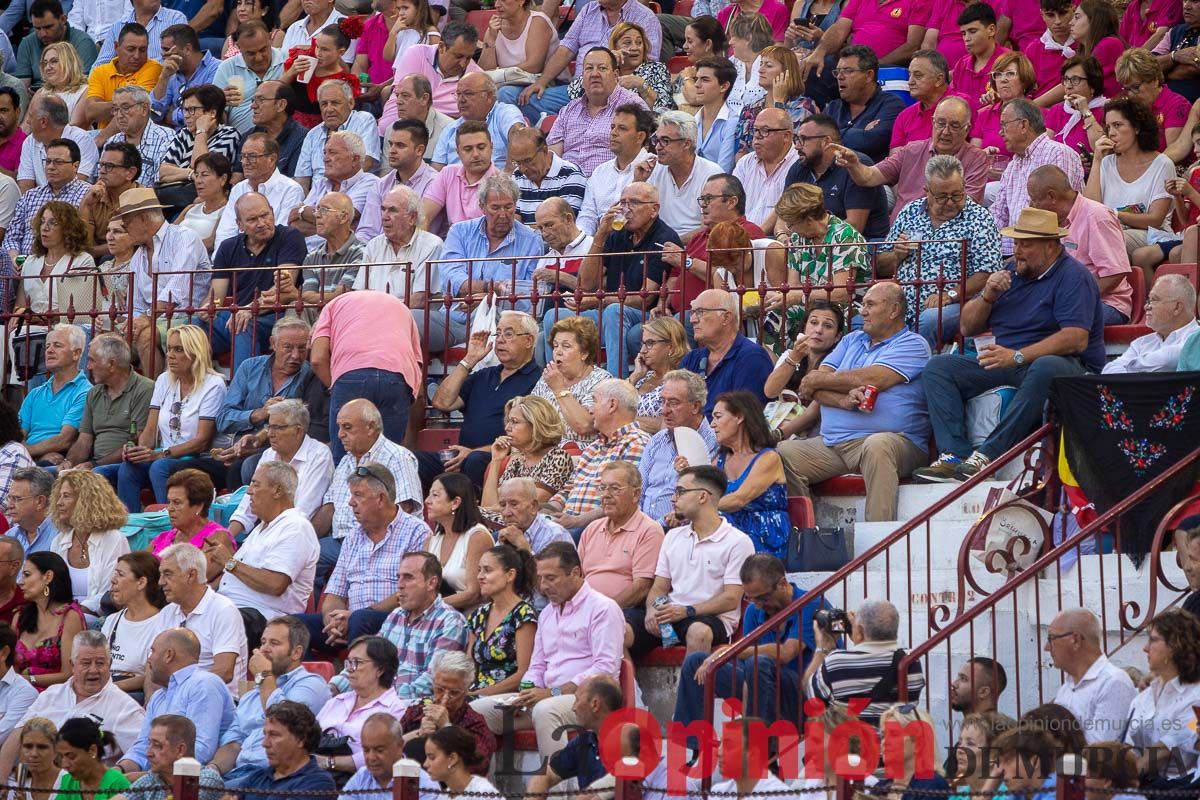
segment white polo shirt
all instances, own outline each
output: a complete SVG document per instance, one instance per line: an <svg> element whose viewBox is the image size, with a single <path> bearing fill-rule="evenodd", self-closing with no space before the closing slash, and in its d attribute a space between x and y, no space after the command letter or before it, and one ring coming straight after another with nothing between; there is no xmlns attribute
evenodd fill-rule
<svg viewBox="0 0 1200 800"><path fill-rule="evenodd" d="M1069 675L1064 675L1064 682L1055 695L1053 702L1063 706L1073 713L1083 725L1086 740L1090 743L1120 738L1129 718L1131 706L1137 692L1128 674L1110 662L1105 655L1101 654L1078 683Z"/></svg>
<svg viewBox="0 0 1200 800"><path fill-rule="evenodd" d="M259 523L251 532L235 555L236 560L249 566L268 570L292 577L292 581L282 595L276 596L250 589L238 576L227 572L222 579L219 592L240 608L246 607L258 609L267 620L280 615L303 613L312 592L319 548L316 534L311 524L301 511L293 507L284 511L268 524Z"/></svg>
<svg viewBox="0 0 1200 800"><path fill-rule="evenodd" d="M233 653L237 656L232 680L227 685L236 697L239 679L247 674L248 648L244 625L241 615L233 601L206 587L204 595L190 614L185 616L177 603L170 603L161 610L160 615L167 627L185 627L194 632L202 644L198 666L202 669L211 671L216 654Z"/></svg>
<svg viewBox="0 0 1200 800"><path fill-rule="evenodd" d="M136 742L142 728L145 715L145 710L110 680L97 694L81 699L74 689L75 681L73 677L63 683L48 687L29 708L20 721L20 726L33 717L45 717L59 727L70 717L90 717L97 721L102 729L114 735L122 752L128 752Z"/></svg>
<svg viewBox="0 0 1200 800"><path fill-rule="evenodd" d="M671 581L670 601L680 605L694 605L712 599L720 593L725 585L741 585L740 570L743 562L756 552L751 538L724 519L719 528L705 539L699 539L690 524L670 530L661 546L655 574ZM719 615L728 633L733 631L740 615L740 609L736 607Z"/></svg>
<svg viewBox="0 0 1200 800"><path fill-rule="evenodd" d="M718 164L702 157L696 156L690 175L681 185L677 185L667 166L661 163L657 164L647 180L658 189L660 206L659 213L660 218L681 236L698 229L701 223L698 199L707 180L714 175L724 173Z"/></svg>
<svg viewBox="0 0 1200 800"><path fill-rule="evenodd" d="M306 435L295 455L288 463L296 469L298 480L294 505L304 516L310 517L321 505L334 473L334 463L328 446ZM249 494L241 500L231 519L241 524L244 530L250 531L260 521L251 508ZM274 448L268 448L262 455L259 465L278 460L278 455Z"/></svg>

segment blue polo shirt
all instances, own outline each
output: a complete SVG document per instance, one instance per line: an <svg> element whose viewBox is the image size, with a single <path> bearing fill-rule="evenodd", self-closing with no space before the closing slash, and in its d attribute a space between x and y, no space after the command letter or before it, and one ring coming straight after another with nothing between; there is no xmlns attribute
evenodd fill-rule
<svg viewBox="0 0 1200 800"><path fill-rule="evenodd" d="M447 290L452 294L457 294L461 286L470 279L477 282L492 281L530 281L545 247L540 235L531 228L518 221L514 223L509 233L493 251L483 227L487 221L483 216L454 223L449 229L442 252L441 275ZM456 305L451 312L452 319L465 323L469 316ZM531 312L530 300L517 300L516 310ZM517 294L529 296L529 285L519 284Z"/></svg>
<svg viewBox="0 0 1200 800"><path fill-rule="evenodd" d="M26 444L34 444L59 434L65 425L79 430L85 407L87 394L93 386L82 371L57 392L53 391L54 377L30 392L20 407L19 416L21 427L26 433Z"/></svg>
<svg viewBox="0 0 1200 800"><path fill-rule="evenodd" d="M274 775L274 768L269 765L257 768L244 779L238 788L244 791L243 800L280 800L280 794L296 791L308 791L327 792L331 795L336 794L336 785L330 773L318 766L315 757L310 756L308 764L290 775L277 779ZM255 790L263 792L257 794Z"/></svg>
<svg viewBox="0 0 1200 800"><path fill-rule="evenodd" d="M890 141L895 119L906 106L902 99L880 89L868 101L862 112L856 117L851 116L849 106L840 98L832 100L826 108L826 113L835 120L841 133L842 144L853 150L864 153L876 161L881 160L887 156L890 148Z"/></svg>
<svg viewBox="0 0 1200 800"><path fill-rule="evenodd" d="M931 429L921 375L931 356L929 343L921 336L907 329L902 329L885 340L874 345L866 332L858 331L847 334L824 361L820 368L843 372L877 365L887 367L900 375L903 381L888 390L879 392L874 410L870 413L827 406L821 407L821 432L824 443L831 446L864 438L874 433L891 432L902 434L923 451L927 449Z"/></svg>
<svg viewBox="0 0 1200 800"><path fill-rule="evenodd" d="M577 778L580 790L584 789L600 778L606 776L607 772L599 756L597 735L589 730L583 730L561 750L550 758L550 766L561 779Z"/></svg>
<svg viewBox="0 0 1200 800"><path fill-rule="evenodd" d="M493 148L493 163L500 169L505 169L507 158L507 145L510 129L516 124L525 124L525 118L517 106L508 103L496 102L485 118ZM456 149L457 130L465 119L459 117L442 132L433 155L433 162L447 165L459 163L459 158Z"/></svg>
<svg viewBox="0 0 1200 800"><path fill-rule="evenodd" d="M797 161L791 167L785 180L788 186L798 182L814 184L823 190L825 210L845 221L849 210L868 209L868 216L862 235L868 239L883 239L887 236L890 226L887 198L882 186L870 187L860 186L852 180L846 168L833 163L819 176L815 175L809 165L803 161ZM860 161L867 166L873 166L875 161L860 152Z"/></svg>
<svg viewBox="0 0 1200 800"><path fill-rule="evenodd" d="M820 597L816 597L802 607L798 614L793 614L786 620L781 636L774 630L770 630L759 640L763 644L774 644L799 639L804 642L803 661L796 659L783 666L799 672L806 668L816 647L812 621L814 613L830 605ZM755 630L770 618L758 604L752 603L747 606L743 618L742 627L744 636ZM804 591L792 584L792 602L804 596Z"/></svg>
<svg viewBox="0 0 1200 800"><path fill-rule="evenodd" d="M710 417L717 398L721 393L742 389L749 391L765 404L766 400L763 387L774 367L773 360L761 346L739 333L731 348L712 372L708 373L709 348L697 348L685 355L679 367L705 376L708 392L704 416Z"/></svg>
<svg viewBox="0 0 1200 800"><path fill-rule="evenodd" d="M1069 327L1082 328L1089 331L1088 345L1080 356L1085 368L1092 372L1100 372L1105 362L1105 349L1103 335L1103 315L1098 284L1087 268L1064 250L1047 272L1032 280L1023 278L1015 272L1015 262L1011 261L1006 268L1012 273L1012 286L993 304L990 317L991 330L1000 346L1012 349L1027 347Z"/></svg>
<svg viewBox="0 0 1200 800"><path fill-rule="evenodd" d="M230 281L229 291L234 292L235 301L240 306L249 305L259 293L273 288L276 273L269 268L288 263L297 267L303 264L308 252L305 237L295 228L277 224L272 239L258 255L253 254L246 247L247 238L245 232L224 240L217 249L213 261L213 279L225 278Z"/></svg>
<svg viewBox="0 0 1200 800"><path fill-rule="evenodd" d="M463 404L463 423L460 433L459 444L465 447L475 448L490 444L504 434L504 409L508 401L516 397L531 394L541 375L541 369L531 360L505 380L501 380L502 366L496 366L480 370L471 374L464 383L459 394Z"/></svg>

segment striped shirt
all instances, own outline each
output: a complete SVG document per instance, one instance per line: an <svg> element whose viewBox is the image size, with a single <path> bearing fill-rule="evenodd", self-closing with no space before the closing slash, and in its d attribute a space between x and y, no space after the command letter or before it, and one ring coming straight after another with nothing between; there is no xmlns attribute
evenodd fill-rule
<svg viewBox="0 0 1200 800"><path fill-rule="evenodd" d="M552 159L551 165L541 184L537 186L519 170L513 172L513 177L520 190L520 198L517 204L517 210L522 222L531 226L534 222L536 208L541 202L555 196L562 197L571 207L576 217L580 213L587 184L587 180L579 168L573 164L563 159L556 152L550 151Z"/></svg>
<svg viewBox="0 0 1200 800"><path fill-rule="evenodd" d="M877 684L892 669L894 654L900 645L894 641L865 641L855 645L853 649L830 652L818 671L811 678L810 695L827 703L831 701L847 702L852 698L868 698ZM870 704L858 714L860 719L870 725L878 725L880 715L893 704L898 693L894 690L888 698ZM908 697L910 702L917 702L925 685L925 681L919 659L909 665L908 682Z"/></svg>
<svg viewBox="0 0 1200 800"><path fill-rule="evenodd" d="M141 140L137 147L142 158L142 170L139 181L144 186L152 186L158 182L160 165L165 159L174 139L174 134L171 129L148 120L141 136ZM114 143L127 141L126 134L117 132L109 141Z"/></svg>
<svg viewBox="0 0 1200 800"><path fill-rule="evenodd" d="M359 528L349 504L350 494L348 479L356 467L365 462L379 462L392 472L395 481L397 503L411 501L416 507L414 514L420 515L423 501L416 457L409 450L386 439L382 434L360 460L348 452L335 468L334 476L323 502L333 506L332 536L336 539L344 539Z"/></svg>
<svg viewBox="0 0 1200 800"><path fill-rule="evenodd" d="M191 167L196 135L187 128L180 128L175 133L168 148L164 159L166 163L181 168ZM240 150L241 136L236 129L228 125L220 125L208 140L208 152L222 154L232 164L236 161Z"/></svg>
<svg viewBox="0 0 1200 800"><path fill-rule="evenodd" d="M635 421L619 429L610 437L601 434L583 452L575 472L567 484L555 497L564 503L564 512L573 515L580 515L600 508L600 476L604 466L619 460L627 461L635 465L639 463L651 436Z"/></svg>
<svg viewBox="0 0 1200 800"><path fill-rule="evenodd" d="M34 233L31 224L36 213L49 201L61 201L78 208L92 187L87 183L76 179L64 185L57 193L49 184L36 186L23 194L17 203L3 242L3 249L7 251L15 251L20 255L29 255L32 251Z"/></svg>
<svg viewBox="0 0 1200 800"><path fill-rule="evenodd" d="M465 651L467 636L466 621L462 614L444 602L438 595L430 607L416 614L399 607L391 612L380 628L379 635L396 644L399 660L399 666L394 684L397 695L402 699L415 699L432 694L432 674L429 669L431 659L435 653L444 650ZM348 680L344 671L330 682L342 693L349 689Z"/></svg>
<svg viewBox="0 0 1200 800"><path fill-rule="evenodd" d="M325 589L326 593L347 599L348 608L353 611L370 607L394 593L400 563L405 553L422 550L431 532L424 522L404 512L397 507L394 519L388 526L384 538L377 543L372 542L360 524L345 540L335 568Z"/></svg>

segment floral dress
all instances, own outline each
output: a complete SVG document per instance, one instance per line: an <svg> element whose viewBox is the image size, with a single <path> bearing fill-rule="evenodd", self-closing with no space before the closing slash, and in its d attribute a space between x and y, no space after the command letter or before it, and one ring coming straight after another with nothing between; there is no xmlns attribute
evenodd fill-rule
<svg viewBox="0 0 1200 800"><path fill-rule="evenodd" d="M757 552L771 554L781 559L785 558L790 528L790 523L787 511L787 492L785 484L777 483L772 485L738 511L720 513L733 526L747 534L753 542ZM765 453L775 451L769 449L759 450L736 479L729 479L727 494L736 491L750 474L756 461ZM724 472L726 453L720 452L716 466Z"/></svg>
<svg viewBox="0 0 1200 800"><path fill-rule="evenodd" d="M752 149L754 120L761 111L768 107L771 98L767 97L753 104L744 106L741 111L736 128L737 152L750 152ZM802 94L786 100L785 107L792 121L794 132L798 132L800 125L809 117L820 112L813 100Z"/></svg>
<svg viewBox="0 0 1200 800"><path fill-rule="evenodd" d="M489 636L486 631L492 602L485 603L474 611L467 620L467 627L475 636L471 655L477 665L477 678L471 689L476 690L497 684L515 673L517 669L516 634L519 628L528 623L536 624L538 614L526 600L520 600Z"/></svg>
<svg viewBox="0 0 1200 800"><path fill-rule="evenodd" d="M56 674L63 671L61 640L67 617L73 612L79 615L81 624L86 629L86 624L81 607L74 601L51 613L59 617L58 629L56 634L36 643L35 647L31 648L18 639L15 649L13 667L19 674L28 671L31 675ZM39 693L45 690L45 686L39 685L35 687Z"/></svg>
<svg viewBox="0 0 1200 800"><path fill-rule="evenodd" d="M785 243L788 248L787 263L788 271L798 273L800 286L811 284L812 288L825 288L838 272L846 272L855 285L854 294L856 298L863 294L871 277L868 246L865 239L851 225L830 213L827 233L822 241L808 240L792 232ZM768 318L767 327L770 337L764 343L777 353L782 352L781 332L784 340L803 330L805 311L803 303L789 306L786 311L786 323L780 331L780 320ZM813 245L842 245L833 247L813 247Z"/></svg>

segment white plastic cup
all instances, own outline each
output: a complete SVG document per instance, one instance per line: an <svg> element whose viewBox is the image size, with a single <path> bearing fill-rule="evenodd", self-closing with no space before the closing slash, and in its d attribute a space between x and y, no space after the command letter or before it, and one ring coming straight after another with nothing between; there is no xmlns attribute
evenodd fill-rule
<svg viewBox="0 0 1200 800"><path fill-rule="evenodd" d="M996 339L994 335L988 334L981 334L973 338L973 342L977 353L982 353L984 349L996 345Z"/></svg>

